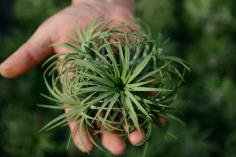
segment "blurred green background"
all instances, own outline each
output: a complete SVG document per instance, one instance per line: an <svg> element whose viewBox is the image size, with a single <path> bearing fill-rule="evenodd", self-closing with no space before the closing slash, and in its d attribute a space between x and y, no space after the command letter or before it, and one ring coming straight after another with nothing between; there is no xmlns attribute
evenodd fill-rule
<svg viewBox="0 0 236 157"><path fill-rule="evenodd" d="M186 122L187 126L185 127L174 124L169 125L170 129L178 136L178 139L169 138L158 128L154 127L151 138L146 147L129 147L123 157L142 157L144 149L146 149L146 157L236 157L236 151L236 35L236 0L137 0L135 12L137 16L147 23L150 27L153 33L153 37L156 38L159 32L172 39L164 52L186 59L193 71L187 76L185 85L179 92L178 100L176 103L181 105L176 114ZM21 77L14 79L8 79L0 78L0 157L62 157L95 156L108 157L113 155L96 150L89 155L82 154L72 146L67 152L66 146L69 133L67 128L58 129L48 132L39 133L40 128L59 113L55 111L40 108L35 104L44 103L50 103L39 94L47 91L43 82L42 75L43 69L39 67L37 69ZM0 0L0 63L25 41L27 40L41 22L46 18L69 4L69 0Z"/></svg>

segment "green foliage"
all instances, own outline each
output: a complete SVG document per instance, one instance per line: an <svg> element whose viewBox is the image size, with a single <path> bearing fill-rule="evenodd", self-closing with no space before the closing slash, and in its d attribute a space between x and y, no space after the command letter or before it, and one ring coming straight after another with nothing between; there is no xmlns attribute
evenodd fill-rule
<svg viewBox="0 0 236 157"><path fill-rule="evenodd" d="M64 46L72 52L68 54L58 54L48 59L45 64L48 66L44 74L52 78L49 82L45 79L48 90L50 91L51 97L44 95L55 103L55 105L40 105L47 108L64 110L64 108L69 108L68 112L62 114L47 124L43 129L49 130L59 126L66 126L68 121L75 121L82 126L87 126L93 129L96 134L103 130L116 131L122 135L127 135L134 130L142 128L149 132L151 131L151 123L155 122L157 117L162 116L182 122L168 111L175 107L170 105L175 97L176 92L183 79L184 70L190 70L181 59L176 57L166 56L162 53L161 41L158 41L158 45L145 34L130 30L124 33L122 30L130 28L124 24L116 28L106 29L108 22L99 22L96 20L82 32L78 28L77 35L74 39L74 44L68 42L58 46ZM100 128L95 127L97 123L101 123ZM48 65L53 59L57 59ZM78 128L82 133L82 127ZM123 126L127 126L126 131ZM62 59L57 60L58 56ZM150 134L145 138L148 139Z"/></svg>
<svg viewBox="0 0 236 157"><path fill-rule="evenodd" d="M166 54L170 54L182 58L188 62L192 70L191 75L187 76L186 81L187 82L181 90L177 100L174 105L179 105L183 106L174 113L186 123L186 127L179 126L169 121L169 127L171 131L178 135L178 139L174 140L169 138L159 127L152 126L152 134L149 139L146 153L146 157L187 157L191 156L222 157L234 157L236 148L236 126L235 122L236 116L236 85L236 64L235 41L236 23L236 0L180 0L176 1L172 0L137 0L135 12L138 17L147 23L151 29L153 38L158 39L159 30L163 34L171 39L168 46L163 48ZM0 148L1 156L18 157L29 157L33 156L44 157L51 156L62 157L69 156L67 157L87 156L80 153L76 148L72 147L67 152L66 146L68 130L63 128L49 132L38 133L38 131L44 124L45 120L50 119L61 113L60 111L44 109L35 106L38 103L46 104L50 103L38 94L41 92L45 92L46 90L42 76L42 68L38 69L20 78L9 80L0 78ZM70 1L59 0L15 0L14 8L11 20L8 14L4 15L8 20L12 22L9 28L10 32L8 35L3 29L4 34L0 33L0 60L2 61L8 56L29 37L44 18L49 16L64 6ZM142 147L129 147L126 153L121 156L128 157L143 157L144 146ZM109 157L113 155L96 150L88 156ZM1 20L1 27L6 21ZM33 7L29 4L35 4Z"/></svg>

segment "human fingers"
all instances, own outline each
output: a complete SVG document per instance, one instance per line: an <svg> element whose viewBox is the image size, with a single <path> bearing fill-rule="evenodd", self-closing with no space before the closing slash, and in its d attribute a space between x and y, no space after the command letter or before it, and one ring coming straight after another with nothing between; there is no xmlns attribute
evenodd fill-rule
<svg viewBox="0 0 236 157"><path fill-rule="evenodd" d="M123 127L127 134L128 134L128 138L131 144L135 146L138 146L141 142L142 144L142 142L145 138L145 131L142 129L137 129L129 133L128 128L128 126L124 125Z"/></svg>
<svg viewBox="0 0 236 157"><path fill-rule="evenodd" d="M105 131L103 131L101 135L101 141L104 147L113 154L115 155L119 155L123 154L126 148L126 145L124 141L121 136L120 136L117 134L113 132Z"/></svg>
<svg viewBox="0 0 236 157"><path fill-rule="evenodd" d="M52 48L48 46L52 43L51 42L50 37L47 31L47 23L43 23L37 30L28 41L24 44L18 49L8 58L0 65L0 74L5 77L10 78L18 76L23 74L31 70L37 65L41 63L52 51Z"/></svg>
<svg viewBox="0 0 236 157"><path fill-rule="evenodd" d="M92 141L90 140L89 135L90 137L92 133L88 132L86 128L87 127L82 124L81 126L80 123L76 120L71 120L67 123L69 123L69 127L71 132L71 136L74 143L77 148L83 152L90 152L92 151L94 146L93 145ZM70 111L69 109L65 109L65 112L69 112Z"/></svg>
<svg viewBox="0 0 236 157"><path fill-rule="evenodd" d="M139 129L141 130L136 130L132 132L128 135L128 138L131 144L135 146L139 145L141 142L142 144L142 142L145 138L145 133L143 129Z"/></svg>

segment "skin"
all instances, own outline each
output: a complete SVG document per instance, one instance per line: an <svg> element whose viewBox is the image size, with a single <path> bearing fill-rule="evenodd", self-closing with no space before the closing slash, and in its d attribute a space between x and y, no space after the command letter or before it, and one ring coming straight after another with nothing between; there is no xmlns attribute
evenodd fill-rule
<svg viewBox="0 0 236 157"><path fill-rule="evenodd" d="M114 26L122 22L132 22L133 18L133 0L81 0L74 0L71 5L49 18L39 26L35 33L31 36L29 40L25 43L0 65L0 75L1 75L7 78L11 78L19 76L31 70L36 66L44 61L47 57L49 55L53 53L67 52L69 53L67 49L60 47L49 47L50 44L55 43L60 43L71 42L68 36L75 34L75 28L79 25L82 30L95 18L100 17L103 19L107 19L112 21L110 27ZM121 154L125 151L126 145L123 139L119 136L112 132L105 131L101 133L101 141L104 147L108 150L113 154L117 155ZM76 146L83 152L88 152L92 151L94 147L92 143L89 139L84 128L83 131L83 137L79 136L78 127L78 123L74 121L70 121L69 126L71 130L73 140ZM144 138L145 134L143 130L137 130L128 135L129 142L134 145L138 145ZM85 147L82 145L82 137L84 142L85 143ZM93 135L92 130L90 135Z"/></svg>

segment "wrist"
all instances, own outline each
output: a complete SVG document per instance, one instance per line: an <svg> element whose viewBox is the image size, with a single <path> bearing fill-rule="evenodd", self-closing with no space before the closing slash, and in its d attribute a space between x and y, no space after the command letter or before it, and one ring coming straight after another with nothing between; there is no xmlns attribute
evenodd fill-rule
<svg viewBox="0 0 236 157"><path fill-rule="evenodd" d="M91 3L89 4L93 3L95 4L98 3L107 3L111 4L118 5L122 6L132 11L133 13L134 5L134 0L72 0L72 5L74 4L87 3Z"/></svg>

